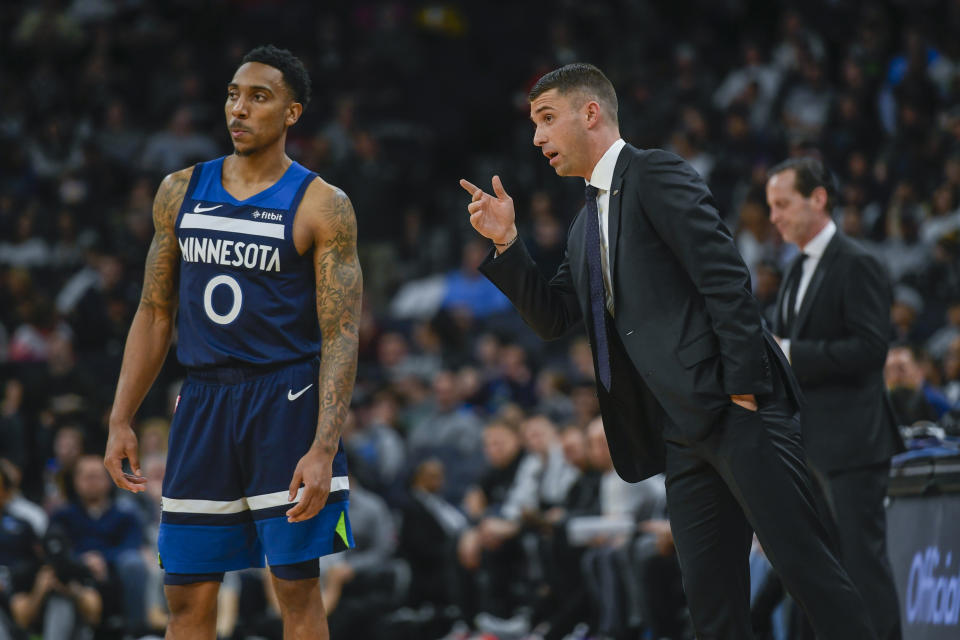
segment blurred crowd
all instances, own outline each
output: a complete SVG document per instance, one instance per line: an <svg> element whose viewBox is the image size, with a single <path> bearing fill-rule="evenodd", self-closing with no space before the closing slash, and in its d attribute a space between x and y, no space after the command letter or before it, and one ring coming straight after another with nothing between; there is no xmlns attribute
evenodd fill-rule
<svg viewBox="0 0 960 640"><path fill-rule="evenodd" d="M459 177L482 184L497 172L517 203L522 236L546 276L562 261L566 227L582 203L582 184L556 178L533 146L525 93L543 72L572 61L600 65L618 89L622 133L635 146L668 148L686 158L707 181L752 273L755 296L769 312L794 246L784 244L769 221L763 188L768 168L789 155L816 154L833 170L842 197L834 215L839 227L880 256L896 289L886 377L901 423L935 425L960 435L960 100L960 0L687 3L559 0L545 13L537 3L374 0L346 3L154 0L20 0L0 6L0 378L0 639L47 632L63 638L120 638L162 633L166 613L155 555L168 426L184 371L171 355L144 403L137 426L148 491L133 497L115 493L101 465L106 419L152 233L151 198L165 173L230 152L220 109L226 84L245 51L267 41L291 49L306 62L315 98L288 138L288 154L349 194L357 211L365 290L359 377L344 440L351 464L351 517L359 549L324 560L324 592L334 637L629 638L685 638L689 632L660 478L629 486L613 473L598 413L589 346L579 333L545 345L524 327L504 297L475 270L489 248L469 227ZM217 626L221 637L280 637L276 602L261 571L227 574Z"/></svg>

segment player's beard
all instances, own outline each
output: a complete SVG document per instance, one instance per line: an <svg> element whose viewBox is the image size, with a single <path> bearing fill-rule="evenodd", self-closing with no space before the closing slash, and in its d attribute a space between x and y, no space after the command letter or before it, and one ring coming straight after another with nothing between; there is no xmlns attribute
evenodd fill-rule
<svg viewBox="0 0 960 640"><path fill-rule="evenodd" d="M235 143L234 147L235 155L242 157L248 157L256 154L268 148L281 138L282 134L281 134L261 144L256 144L260 141L255 141L249 146L245 148L238 148Z"/></svg>

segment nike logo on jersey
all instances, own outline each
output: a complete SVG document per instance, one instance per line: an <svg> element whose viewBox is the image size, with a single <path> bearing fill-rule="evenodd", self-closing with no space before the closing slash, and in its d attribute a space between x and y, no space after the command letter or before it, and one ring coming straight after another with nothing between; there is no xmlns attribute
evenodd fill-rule
<svg viewBox="0 0 960 640"><path fill-rule="evenodd" d="M210 211L214 210L223 206L222 204L210 207L202 207L199 203L195 205L193 213L201 213Z"/></svg>
<svg viewBox="0 0 960 640"><path fill-rule="evenodd" d="M293 401L300 397L304 393L313 386L312 382L311 384L294 394L292 390L288 390L288 397L287 395L289 401Z"/></svg>

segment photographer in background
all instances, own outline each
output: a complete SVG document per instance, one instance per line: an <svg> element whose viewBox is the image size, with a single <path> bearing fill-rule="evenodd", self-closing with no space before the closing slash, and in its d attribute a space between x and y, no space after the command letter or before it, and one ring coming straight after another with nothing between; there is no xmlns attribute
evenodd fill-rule
<svg viewBox="0 0 960 640"><path fill-rule="evenodd" d="M113 486L99 456L85 453L75 463L72 476L76 497L70 504L51 516L51 527L59 526L73 543L76 556L91 573L102 593L111 595L106 600L109 607L104 616L107 625L113 627L113 617L122 615L125 630L136 633L145 629L147 569L141 551L144 539L142 526L136 514L118 507L113 497Z"/></svg>
<svg viewBox="0 0 960 640"><path fill-rule="evenodd" d="M12 479L6 467L0 464L0 640L9 640L22 637L22 633L11 620L9 603L13 586L14 576L35 565L37 558L37 539L30 525L10 512L9 506L13 493Z"/></svg>
<svg viewBox="0 0 960 640"><path fill-rule="evenodd" d="M5 467L0 466L0 639L23 637L22 629L32 633L42 633L44 638L60 638L71 640L89 635L89 628L99 622L102 604L99 593L92 585L92 577L83 565L73 560L68 540L60 529L53 528L47 532L41 547L30 525L9 513L6 508L11 495L11 479ZM7 617L7 613L22 630L14 628ZM9 596L9 611L5 604Z"/></svg>

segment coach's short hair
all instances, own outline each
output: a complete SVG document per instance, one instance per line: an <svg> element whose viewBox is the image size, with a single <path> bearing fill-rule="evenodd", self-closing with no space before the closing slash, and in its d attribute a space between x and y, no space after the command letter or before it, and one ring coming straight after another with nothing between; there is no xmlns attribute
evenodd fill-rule
<svg viewBox="0 0 960 640"><path fill-rule="evenodd" d="M535 84L529 94L528 99L531 103L542 94L552 89L556 89L561 96L576 92L581 93L585 98L596 100L606 112L613 122L617 123L618 105L616 93L612 84L599 68L591 64L585 63L572 63L551 71L540 78Z"/></svg>
<svg viewBox="0 0 960 640"><path fill-rule="evenodd" d="M816 188L823 187L827 194L826 210L828 215L836 203L838 192L838 186L835 178L829 170L816 158L808 156L787 159L769 170L767 179L789 170L794 170L795 174L794 188L805 198L809 197Z"/></svg>
<svg viewBox="0 0 960 640"><path fill-rule="evenodd" d="M256 62L271 66L281 71L284 81L291 93L295 102L300 102L305 109L311 97L311 83L309 75L302 61L287 49L282 49L270 44L256 47L250 51L242 58L241 65L250 62Z"/></svg>

